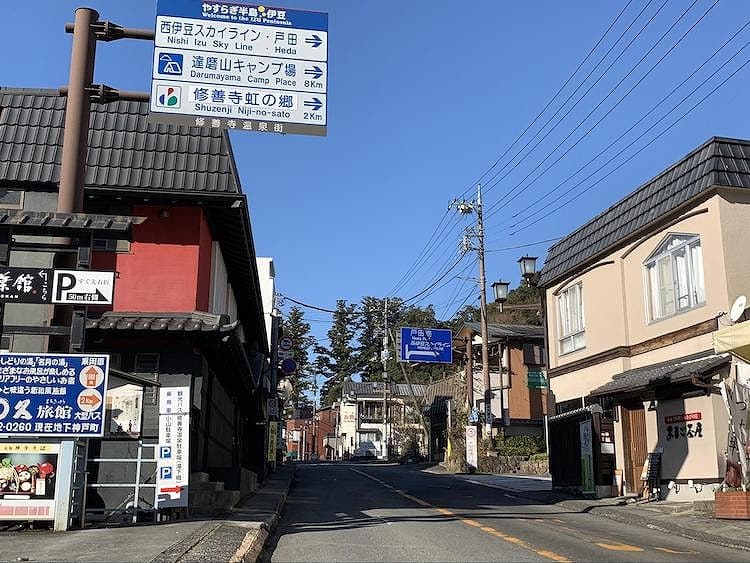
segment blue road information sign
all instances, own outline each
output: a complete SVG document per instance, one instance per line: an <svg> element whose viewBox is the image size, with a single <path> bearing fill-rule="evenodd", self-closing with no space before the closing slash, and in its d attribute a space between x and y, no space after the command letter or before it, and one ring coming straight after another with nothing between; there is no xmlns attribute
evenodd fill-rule
<svg viewBox="0 0 750 563"><path fill-rule="evenodd" d="M400 357L398 361L407 362L438 363L452 363L452 331L443 329L417 328L401 327Z"/></svg>
<svg viewBox="0 0 750 563"><path fill-rule="evenodd" d="M101 437L104 433L105 394L109 365L109 355L81 354L37 354L1 353L0 358L0 434L15 436L46 436Z"/></svg>
<svg viewBox="0 0 750 563"><path fill-rule="evenodd" d="M150 117L153 121L183 125L293 134L326 135L327 124L328 44L328 13L265 7L258 4L221 2L210 0L158 0L153 62Z"/></svg>

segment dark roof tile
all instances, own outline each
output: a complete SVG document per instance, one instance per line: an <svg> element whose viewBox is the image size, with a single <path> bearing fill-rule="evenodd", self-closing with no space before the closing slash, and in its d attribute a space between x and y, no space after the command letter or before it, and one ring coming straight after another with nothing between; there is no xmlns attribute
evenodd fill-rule
<svg viewBox="0 0 750 563"><path fill-rule="evenodd" d="M750 141L722 138L711 139L693 151L681 160L552 246L548 253L539 283L546 287L560 281L585 265L592 263L624 244L641 229L675 211L688 201L715 186L750 188Z"/></svg>
<svg viewBox="0 0 750 563"><path fill-rule="evenodd" d="M108 104L92 104L86 180L87 188L117 188L160 192L218 192L241 193L239 181L230 160L229 138L225 131L214 129L155 124L148 121L148 102L119 101ZM58 182L66 99L53 90L0 88L0 181L21 181L53 183ZM143 168L163 168L163 173L154 174L152 169L144 172ZM218 181L207 181L207 175L222 175Z"/></svg>

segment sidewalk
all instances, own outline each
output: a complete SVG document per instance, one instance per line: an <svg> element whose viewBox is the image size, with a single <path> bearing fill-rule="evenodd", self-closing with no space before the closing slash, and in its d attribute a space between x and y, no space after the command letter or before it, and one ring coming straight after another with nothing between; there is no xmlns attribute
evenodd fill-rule
<svg viewBox="0 0 750 563"><path fill-rule="evenodd" d="M260 486L255 493L222 518L207 520L186 520L160 524L78 530L55 533L47 530L0 533L7 540L0 542L0 560L5 561L145 561L157 563L219 561L255 561L276 525L294 477L294 465L284 465Z"/></svg>
<svg viewBox="0 0 750 563"><path fill-rule="evenodd" d="M750 521L740 520L719 520L714 518L712 514L688 502L637 502L630 498L586 499L552 491L551 478L532 476L481 474L449 474L440 465L424 470L438 474L442 474L484 486L505 490L512 494L545 504L553 504L568 510L588 513L625 523L636 525L683 537L728 547L750 551Z"/></svg>

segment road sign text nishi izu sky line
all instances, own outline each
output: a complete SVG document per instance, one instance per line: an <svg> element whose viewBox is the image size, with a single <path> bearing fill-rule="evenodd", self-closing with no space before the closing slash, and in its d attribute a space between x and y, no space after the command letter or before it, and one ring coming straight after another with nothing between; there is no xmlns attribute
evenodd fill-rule
<svg viewBox="0 0 750 563"><path fill-rule="evenodd" d="M325 135L327 126L328 44L328 17L326 13L270 8L261 5L197 0L158 0L151 94L150 118L155 121L190 126L205 126L265 132Z"/></svg>

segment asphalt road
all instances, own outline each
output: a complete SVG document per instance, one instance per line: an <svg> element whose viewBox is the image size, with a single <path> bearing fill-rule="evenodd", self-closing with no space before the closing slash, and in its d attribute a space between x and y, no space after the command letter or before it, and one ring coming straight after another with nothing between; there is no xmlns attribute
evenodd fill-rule
<svg viewBox="0 0 750 563"><path fill-rule="evenodd" d="M280 523L264 558L268 561L526 561L750 561L750 553L690 540L641 527L621 523L586 513L568 511L558 506L541 504L501 490L467 482L447 475L437 475L420 471L414 466L391 466L372 464L302 464L297 467L296 482L289 495Z"/></svg>

